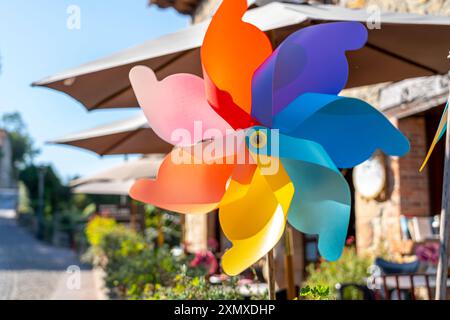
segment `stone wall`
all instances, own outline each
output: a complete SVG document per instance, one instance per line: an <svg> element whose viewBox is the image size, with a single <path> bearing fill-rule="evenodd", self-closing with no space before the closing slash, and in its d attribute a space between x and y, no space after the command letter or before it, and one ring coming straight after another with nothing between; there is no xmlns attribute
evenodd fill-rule
<svg viewBox="0 0 450 320"><path fill-rule="evenodd" d="M397 127L403 132L410 142L411 146L410 152L405 157L389 157L385 158L386 164L387 181L385 191L382 197L369 200L356 193L355 198L356 230L357 247L360 252L377 254L380 250L385 249L392 253L407 252L409 243L402 241L399 215L416 216L428 216L430 206L428 173L426 168L420 173L418 169L425 156L427 150L425 126L425 119L421 117L409 117L398 120L392 120Z"/></svg>

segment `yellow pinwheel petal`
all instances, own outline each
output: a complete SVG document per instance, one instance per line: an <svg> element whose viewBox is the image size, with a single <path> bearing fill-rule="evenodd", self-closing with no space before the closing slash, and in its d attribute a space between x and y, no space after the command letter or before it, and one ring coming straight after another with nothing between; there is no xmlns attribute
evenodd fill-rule
<svg viewBox="0 0 450 320"><path fill-rule="evenodd" d="M237 275L242 272L260 259L276 245L283 233L286 222L286 217L279 204L277 208L268 224L254 236L247 239L233 241L233 247L227 251L225 253L222 258L222 266L225 273L231 276Z"/></svg>
<svg viewBox="0 0 450 320"><path fill-rule="evenodd" d="M294 187L284 169L281 166L275 175L263 175L259 166L255 171L252 181L247 185L240 184L232 179L219 207L219 217L223 232L233 244L232 248L227 251L222 258L222 266L225 272L230 275L237 275L256 262L275 246L283 234L288 210L294 193Z"/></svg>
<svg viewBox="0 0 450 320"><path fill-rule="evenodd" d="M278 204L275 198L272 194L272 191L257 169L251 183L247 185L242 185L232 179L224 197L219 205L219 214L220 224L225 235L231 240L239 240L248 238L259 232L270 220Z"/></svg>

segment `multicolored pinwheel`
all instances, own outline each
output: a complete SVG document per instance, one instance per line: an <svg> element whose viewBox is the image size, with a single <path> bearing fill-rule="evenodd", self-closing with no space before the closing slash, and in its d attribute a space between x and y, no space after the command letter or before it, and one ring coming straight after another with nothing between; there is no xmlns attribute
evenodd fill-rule
<svg viewBox="0 0 450 320"><path fill-rule="evenodd" d="M177 212L203 214L219 208L220 226L233 245L222 257L222 265L225 272L231 275L238 274L254 263L274 247L282 235L287 221L298 230L319 236L319 249L322 256L330 261L339 258L343 248L348 227L351 199L349 187L338 169L352 167L368 159L377 148L390 155L401 156L409 150L409 142L385 117L370 105L360 100L337 96L347 83L348 69L345 51L361 49L367 39L367 31L362 24L355 22L328 23L305 28L292 34L274 52L266 35L256 27L241 20L247 8L247 0L224 0L211 22L201 50L204 79L188 74L172 75L159 82L151 69L140 66L132 69L130 79L139 102L151 126L160 137L176 146L162 163L156 180L146 179L137 181L129 193L135 199ZM232 137L237 147L229 149L222 147ZM211 156L206 160L198 157L198 150ZM243 154L245 159L254 161L239 161Z"/></svg>

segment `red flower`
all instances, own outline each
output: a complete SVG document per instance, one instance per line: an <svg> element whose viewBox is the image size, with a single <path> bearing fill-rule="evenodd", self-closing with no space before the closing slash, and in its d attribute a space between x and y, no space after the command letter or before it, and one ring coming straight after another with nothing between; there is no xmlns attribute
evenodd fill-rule
<svg viewBox="0 0 450 320"><path fill-rule="evenodd" d="M208 269L208 274L213 274L217 271L218 267L218 263L216 258L212 252L210 251L205 251L203 252L198 252L190 263L190 267L197 267L202 266Z"/></svg>
<svg viewBox="0 0 450 320"><path fill-rule="evenodd" d="M346 245L348 246L353 245L355 241L355 237L353 236L349 236L346 240Z"/></svg>

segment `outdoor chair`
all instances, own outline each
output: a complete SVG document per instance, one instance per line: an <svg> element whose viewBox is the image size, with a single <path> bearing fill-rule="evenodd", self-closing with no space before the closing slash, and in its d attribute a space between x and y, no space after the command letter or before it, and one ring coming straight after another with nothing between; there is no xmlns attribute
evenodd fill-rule
<svg viewBox="0 0 450 320"><path fill-rule="evenodd" d="M417 260L410 263L403 263L401 264L388 261L378 257L375 261L375 265L379 267L381 274L378 278L377 284L379 288L377 291L382 299L391 300L416 300L415 288L424 287L427 289L427 295L429 299L431 296L430 275L426 274L418 274L417 272L421 263Z"/></svg>
<svg viewBox="0 0 450 320"><path fill-rule="evenodd" d="M419 288L425 288L426 300L432 300L434 295L434 291L436 275L430 274L416 273L418 274L398 274L384 275L380 276L379 287L378 291L381 299L388 300L417 300L416 289Z"/></svg>

